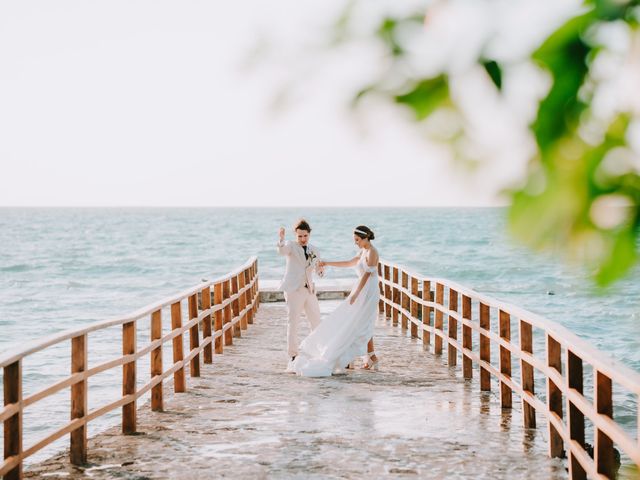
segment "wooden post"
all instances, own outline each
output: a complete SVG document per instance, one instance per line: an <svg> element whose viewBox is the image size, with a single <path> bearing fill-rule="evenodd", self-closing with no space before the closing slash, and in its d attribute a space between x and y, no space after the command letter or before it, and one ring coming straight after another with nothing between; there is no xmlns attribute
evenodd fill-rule
<svg viewBox="0 0 640 480"><path fill-rule="evenodd" d="M394 266L392 271L393 295L392 323L394 326L398 326L398 307L400 304L400 292L397 286L398 286L399 276L398 267Z"/></svg>
<svg viewBox="0 0 640 480"><path fill-rule="evenodd" d="M73 465L82 465L86 463L87 457L87 423L70 432L70 460ZM85 334L72 338L71 361L71 371L72 375L86 371L88 362L87 357L87 335ZM88 396L86 379L71 386L71 420L84 418L87 412L87 402Z"/></svg>
<svg viewBox="0 0 640 480"><path fill-rule="evenodd" d="M567 398L567 412L568 428L571 440L576 441L583 449L585 445L585 429L584 414ZM575 389L578 393L582 394L584 381L583 370L583 363L582 359L571 351L567 349L566 353L567 357L566 363L567 367L567 386L571 389ZM569 476L572 480L577 479L587 479L586 472L569 448Z"/></svg>
<svg viewBox="0 0 640 480"><path fill-rule="evenodd" d="M563 418L562 405L562 393L559 387L549 378L547 378L547 401L548 409L560 418ZM561 344L549 335L547 335L547 360L548 366L556 369L559 374L562 374L561 353ZM549 440L549 457L563 458L563 441L561 436L554 426L549 422L548 428Z"/></svg>
<svg viewBox="0 0 640 480"><path fill-rule="evenodd" d="M457 341L458 335L458 329L457 320L454 316L450 315L448 317L448 337ZM458 292L450 287L449 289L449 303L448 307L450 312L458 312ZM448 362L449 366L456 366L457 362L457 348L450 344L447 345L448 357Z"/></svg>
<svg viewBox="0 0 640 480"><path fill-rule="evenodd" d="M379 301L379 313L380 313L384 314L385 308L385 302L383 301L384 291L384 287L381 281L379 281L380 300ZM383 274L383 268L381 263L379 262L377 267L378 271L378 278L381 279Z"/></svg>
<svg viewBox="0 0 640 480"><path fill-rule="evenodd" d="M253 324L253 285L247 289L245 296L245 305L249 306L247 314L247 324L249 325ZM245 270L244 274L245 280L245 285L250 285L252 280L251 273L251 266L249 269Z"/></svg>
<svg viewBox="0 0 640 480"><path fill-rule="evenodd" d="M609 479L615 478L616 472L613 442L605 433L596 428L594 453L595 457L595 462L598 473L605 475ZM612 388L612 380L602 373L596 370L594 373L595 378L594 383L595 392L594 399L597 412L612 419L613 415Z"/></svg>
<svg viewBox="0 0 640 480"><path fill-rule="evenodd" d="M532 324L520 319L520 347L523 352L533 354L533 343ZM534 370L532 365L521 359L521 384L524 391L534 396L535 389L534 386ZM525 428L536 428L536 422L535 409L532 405L528 403L525 397L522 398L523 412L523 420Z"/></svg>
<svg viewBox="0 0 640 480"><path fill-rule="evenodd" d="M238 320L234 325L232 329L234 337L241 337L241 327L239 317L239 298L235 298L232 302L232 313L233 311L232 321ZM238 282L238 276L236 275L231 278L231 292L233 296L237 295L239 291Z"/></svg>
<svg viewBox="0 0 640 480"><path fill-rule="evenodd" d="M157 376L162 375L163 371L163 360L162 356L163 346L160 345L151 351L150 359L151 363L150 370L150 375L152 379ZM152 411L163 411L163 385L161 381L151 389L151 407ZM162 323L161 310L155 310L151 316L151 341L162 339Z"/></svg>
<svg viewBox="0 0 640 480"><path fill-rule="evenodd" d="M197 322L196 324L189 328L190 349L190 353L199 348L199 326ZM189 319L190 321L198 317L197 292L188 297L188 303ZM200 356L198 352L190 361L190 375L193 377L200 377Z"/></svg>
<svg viewBox="0 0 640 480"><path fill-rule="evenodd" d="M423 342L423 346L429 349L431 341L431 334L430 330L431 326L431 315L432 307L428 307L423 305L422 308L422 322L427 328L423 330L422 336ZM430 281L423 281L422 288L422 299L426 301L431 301L431 294Z"/></svg>
<svg viewBox="0 0 640 480"><path fill-rule="evenodd" d="M210 314L204 317L202 326L203 334L203 341L210 340L212 333L212 317ZM202 309L207 310L211 308L211 294L210 287L208 286L202 290L201 299L202 297ZM204 351L203 360L205 364L212 364L212 347L211 342L204 347Z"/></svg>
<svg viewBox="0 0 640 480"><path fill-rule="evenodd" d="M391 287L387 284L385 284L384 295L387 300L392 300L392 292ZM389 303L385 301L385 317L389 320L391 317L391 307ZM390 267L386 264L384 267L384 277L385 281L390 281Z"/></svg>
<svg viewBox="0 0 640 480"><path fill-rule="evenodd" d="M444 306L444 285L440 283L436 283L436 303L440 306ZM440 309L436 309L435 314L435 330L439 330L443 333L443 313ZM434 353L438 355L442 354L443 344L443 340L441 336L436 334L434 338Z"/></svg>
<svg viewBox="0 0 640 480"><path fill-rule="evenodd" d="M482 332L479 339L480 349L480 359L485 362L489 363L491 362L490 349L490 338ZM480 326L483 331L490 332L490 307L484 303L480 303ZM491 391L491 374L487 369L482 366L480 368L480 379L481 391Z"/></svg>
<svg viewBox="0 0 640 480"><path fill-rule="evenodd" d="M122 406L122 430L123 434L132 434L136 432L136 416L137 412L136 403L136 399ZM136 393L136 360L123 364L123 387L122 392L123 396L131 395ZM136 321L123 323L123 355L128 355L135 354L136 350Z"/></svg>
<svg viewBox="0 0 640 480"><path fill-rule="evenodd" d="M259 291L259 278L258 263L257 258L254 263L254 270L255 268L254 274L256 277L255 287L257 296L256 301L256 310L259 306L260 302L260 298L259 294L257 294Z"/></svg>
<svg viewBox="0 0 640 480"><path fill-rule="evenodd" d="M472 305L471 298L466 295L462 295L462 315L464 319L471 321L472 315ZM463 342L463 347L471 351L473 349L472 342L472 330L470 326L463 324L462 328ZM472 379L472 358L463 352L463 377L466 379Z"/></svg>
<svg viewBox="0 0 640 480"><path fill-rule="evenodd" d="M255 280L253 285L252 294L252 302L253 318L256 318L258 306L259 298L258 279L256 271L257 266L256 268L255 264L252 268L252 282L254 278Z"/></svg>
<svg viewBox="0 0 640 480"><path fill-rule="evenodd" d="M246 305L247 305L246 300L246 292L242 291L244 292L240 295L239 302L239 312L244 312ZM246 312L241 314L242 316L239 322L240 330L247 330L248 327L247 316ZM241 272L238 276L238 285L239 291L243 290L245 283L244 272Z"/></svg>
<svg viewBox="0 0 640 480"><path fill-rule="evenodd" d="M181 302L179 301L171 305L171 320L172 330L182 329L182 323ZM183 353L183 335L182 333L173 338L173 363L182 362L184 358ZM184 367L180 367L174 374L174 391L177 393L186 391L186 384Z"/></svg>
<svg viewBox="0 0 640 480"><path fill-rule="evenodd" d="M4 367L3 373L4 405L16 404L20 405L19 410L13 415L4 421L4 459L7 460L11 457L21 455L23 451L22 434L22 429L23 413L21 404L22 400L22 370L21 361L19 360ZM17 480L22 478L23 461L11 470L5 473L4 480Z"/></svg>
<svg viewBox="0 0 640 480"><path fill-rule="evenodd" d="M411 324L411 337L418 338L418 327L416 322L418 321L418 307L419 305L413 298L410 302ZM411 292L413 296L418 297L419 295L418 279L411 276Z"/></svg>
<svg viewBox="0 0 640 480"><path fill-rule="evenodd" d="M401 297L401 305L404 312L409 311L409 297L404 290L408 289L408 275L406 272L402 271L401 277L402 281L402 285L403 289ZM406 330L408 327L408 318L406 313L401 314L401 324L402 330Z"/></svg>
<svg viewBox="0 0 640 480"><path fill-rule="evenodd" d="M221 309L214 312L214 332L221 332L223 327L223 310ZM221 305L223 301L223 285L220 283L216 283L214 286L214 305ZM223 345L224 345L222 337L216 337L214 341L214 349L216 354L223 354Z"/></svg>
<svg viewBox="0 0 640 480"><path fill-rule="evenodd" d="M225 327L232 322L232 308L229 302L225 307L223 312L224 324ZM233 333L231 328L228 328L224 333L224 345L233 345ZM223 284L223 301L227 301L230 297L230 280L225 280Z"/></svg>
<svg viewBox="0 0 640 480"><path fill-rule="evenodd" d="M510 314L500 309L499 314L499 321L500 337L508 343L510 343ZM499 364L501 373L506 376L511 377L511 353L507 348L500 346ZM512 392L509 386L505 382L501 381L501 396L500 394L502 408L512 408Z"/></svg>

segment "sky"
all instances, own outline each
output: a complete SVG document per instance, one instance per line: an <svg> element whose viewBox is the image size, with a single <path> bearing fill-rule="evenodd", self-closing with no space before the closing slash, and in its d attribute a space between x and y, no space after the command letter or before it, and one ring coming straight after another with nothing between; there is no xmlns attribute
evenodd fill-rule
<svg viewBox="0 0 640 480"><path fill-rule="evenodd" d="M378 63L376 49L362 45L334 55L325 47L329 28L345 3L333 0L310 0L214 2L206 1L0 1L0 206L484 206L504 203L497 193L521 174L530 144L505 130L511 119L504 117L487 136L508 144L481 171L471 175L454 162L447 148L426 140L402 112L386 104L373 105L364 112L352 112L348 106L351 96L372 77Z"/></svg>

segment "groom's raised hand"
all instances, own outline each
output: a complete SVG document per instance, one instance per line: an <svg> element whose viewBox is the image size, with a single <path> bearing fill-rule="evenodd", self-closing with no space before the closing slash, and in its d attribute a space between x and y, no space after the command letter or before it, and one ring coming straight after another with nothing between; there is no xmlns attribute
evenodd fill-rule
<svg viewBox="0 0 640 480"><path fill-rule="evenodd" d="M284 240L285 236L285 229L284 227L280 227L279 232L279 240L282 242Z"/></svg>

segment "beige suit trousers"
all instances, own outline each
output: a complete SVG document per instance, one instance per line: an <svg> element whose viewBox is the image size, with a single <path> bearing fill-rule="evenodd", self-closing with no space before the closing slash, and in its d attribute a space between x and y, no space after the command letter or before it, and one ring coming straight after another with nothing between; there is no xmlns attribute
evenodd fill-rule
<svg viewBox="0 0 640 480"><path fill-rule="evenodd" d="M289 356L292 357L298 354L299 341L298 340L298 331L301 313L304 311L312 330L316 328L320 322L320 310L318 300L315 294L312 294L309 289L303 286L294 291L285 292L285 297L287 304L288 311L287 334L287 351Z"/></svg>

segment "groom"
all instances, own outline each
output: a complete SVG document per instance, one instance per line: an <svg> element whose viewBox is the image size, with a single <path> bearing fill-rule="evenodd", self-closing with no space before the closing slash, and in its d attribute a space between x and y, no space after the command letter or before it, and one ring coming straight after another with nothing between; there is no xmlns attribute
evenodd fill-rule
<svg viewBox="0 0 640 480"><path fill-rule="evenodd" d="M278 253L286 257L286 265L285 274L279 288L283 290L288 310L287 337L287 352L292 362L298 353L298 329L301 313L304 311L313 331L320 323L320 311L312 276L314 269L321 278L324 274L324 269L318 265L318 252L316 248L309 244L311 229L306 220L300 219L294 227L296 241L285 241L285 229L281 227L279 233L279 241L277 245Z"/></svg>

